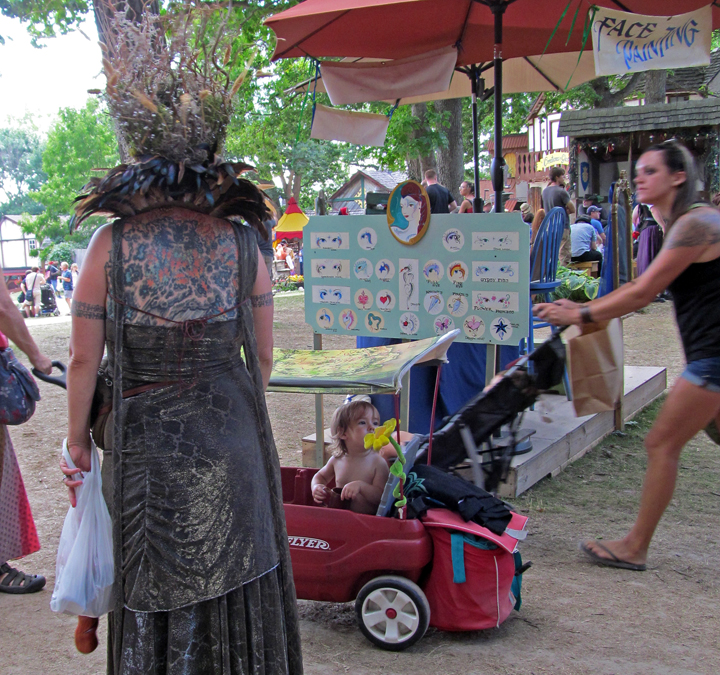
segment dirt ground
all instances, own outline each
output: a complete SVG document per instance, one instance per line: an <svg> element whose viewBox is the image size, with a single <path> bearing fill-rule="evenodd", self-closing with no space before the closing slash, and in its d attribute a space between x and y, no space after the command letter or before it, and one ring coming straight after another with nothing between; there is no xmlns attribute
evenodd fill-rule
<svg viewBox="0 0 720 675"><path fill-rule="evenodd" d="M720 656L718 607L720 594L715 565L720 553L720 538L717 525L720 514L720 457L715 446L699 435L688 446L682 458L678 490L654 540L647 573L595 568L577 553L578 542L586 537L622 535L634 518L644 467L642 439L657 410L656 404L629 426L627 436L613 436L556 478L543 481L514 502L516 507L529 516L530 535L521 548L523 557L534 565L524 576L523 607L496 630L468 633L443 633L432 629L415 647L396 655L372 648L355 626L353 606L305 602L299 603L306 673L411 674L573 675L584 673L607 675L716 675L720 670ZM66 430L65 392L41 383L43 399L30 422L11 431L44 549L20 562L21 569L48 577L46 590L31 596L0 595L0 674L7 675L103 674L105 658L103 646L87 657L75 652L73 641L74 618L50 612L56 546L68 505L57 465L59 449ZM683 362L669 303L655 305L625 321L627 363L667 367L670 383L681 373ZM270 393L268 400L278 449L285 465L301 463L300 438L314 430L313 398ZM301 296L276 301L276 346L310 348L313 336L304 322ZM62 318L30 320L31 331L46 354L66 361L70 322ZM346 338L325 339L325 348L352 346ZM101 641L105 637L105 620L101 621Z"/></svg>

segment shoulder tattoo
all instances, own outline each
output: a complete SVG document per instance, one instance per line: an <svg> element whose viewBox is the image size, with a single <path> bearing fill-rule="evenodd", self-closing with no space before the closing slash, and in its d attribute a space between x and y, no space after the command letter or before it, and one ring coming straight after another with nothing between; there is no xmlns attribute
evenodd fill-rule
<svg viewBox="0 0 720 675"><path fill-rule="evenodd" d="M666 247L670 249L684 247L711 246L720 242L720 223L715 220L697 216L691 216L678 223L671 229L666 241Z"/></svg>
<svg viewBox="0 0 720 675"><path fill-rule="evenodd" d="M252 307L256 307L271 306L273 303L273 297L272 292L268 292L260 295L251 295L251 303Z"/></svg>
<svg viewBox="0 0 720 675"><path fill-rule="evenodd" d="M105 306L86 303L78 301L72 301L71 312L73 317L88 319L103 320L106 318Z"/></svg>

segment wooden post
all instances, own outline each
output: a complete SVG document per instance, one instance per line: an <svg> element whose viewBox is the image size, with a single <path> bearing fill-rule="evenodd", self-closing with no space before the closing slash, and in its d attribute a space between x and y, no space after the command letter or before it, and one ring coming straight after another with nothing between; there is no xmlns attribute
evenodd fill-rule
<svg viewBox="0 0 720 675"><path fill-rule="evenodd" d="M324 398L322 394L315 394L315 419L316 433L315 456L315 467L322 467L324 464ZM322 334L314 333L313 338L313 350L322 350Z"/></svg>
<svg viewBox="0 0 720 675"><path fill-rule="evenodd" d="M619 288L620 251L618 214L621 209L625 211L625 235L627 263L627 281L631 282L633 277L632 256L633 247L632 242L632 215L630 211L629 184L626 171L622 169L613 194L612 213L613 259L613 273L614 289ZM623 352L620 365L621 387L619 399L616 405L614 416L614 425L616 430L620 431L624 430L625 423L624 418L624 326L621 317L621 335L623 342Z"/></svg>
<svg viewBox="0 0 720 675"><path fill-rule="evenodd" d="M410 371L409 369L402 379L402 386L400 400L400 427L402 430L409 431L410 389Z"/></svg>
<svg viewBox="0 0 720 675"><path fill-rule="evenodd" d="M497 352L498 346L494 344L488 344L486 348L486 357L485 380L485 386L488 386L496 373L498 360L498 354ZM532 324L530 329L532 331Z"/></svg>

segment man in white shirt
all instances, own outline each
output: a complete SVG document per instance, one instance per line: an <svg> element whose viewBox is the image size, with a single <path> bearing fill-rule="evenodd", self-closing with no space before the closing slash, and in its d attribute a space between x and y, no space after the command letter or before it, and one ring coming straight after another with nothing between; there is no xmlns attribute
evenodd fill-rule
<svg viewBox="0 0 720 675"><path fill-rule="evenodd" d="M38 316L40 311L41 299L41 287L45 282L44 276L39 271L38 267L34 266L31 271L26 276L24 282L24 287L26 298L25 302L23 306L33 316Z"/></svg>

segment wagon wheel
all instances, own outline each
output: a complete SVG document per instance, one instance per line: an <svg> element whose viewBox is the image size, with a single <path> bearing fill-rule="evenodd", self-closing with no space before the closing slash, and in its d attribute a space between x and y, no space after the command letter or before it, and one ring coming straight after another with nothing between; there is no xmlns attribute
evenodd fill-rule
<svg viewBox="0 0 720 675"><path fill-rule="evenodd" d="M355 608L360 630L375 645L388 651L401 651L413 645L423 637L429 624L430 608L426 596L416 584L402 577L396 576L381 576L367 583L361 590L355 602Z"/></svg>

